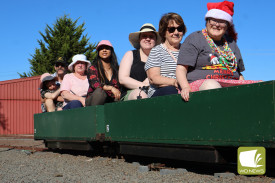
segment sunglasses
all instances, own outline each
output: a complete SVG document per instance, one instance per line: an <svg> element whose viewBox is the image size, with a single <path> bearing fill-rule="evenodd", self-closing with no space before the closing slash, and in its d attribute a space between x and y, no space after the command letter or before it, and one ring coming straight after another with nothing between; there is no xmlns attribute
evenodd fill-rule
<svg viewBox="0 0 275 183"><path fill-rule="evenodd" d="M175 32L176 28L178 32L183 32L184 30L184 26L180 26L178 27L167 27L168 32L171 33Z"/></svg>
<svg viewBox="0 0 275 183"><path fill-rule="evenodd" d="M58 63L54 65L57 67L62 66L60 67L65 67L65 65L61 63Z"/></svg>

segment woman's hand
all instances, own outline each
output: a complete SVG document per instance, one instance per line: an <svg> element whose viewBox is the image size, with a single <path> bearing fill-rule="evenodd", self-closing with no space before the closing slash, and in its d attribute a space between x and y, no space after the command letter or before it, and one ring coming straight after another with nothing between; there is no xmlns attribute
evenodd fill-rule
<svg viewBox="0 0 275 183"><path fill-rule="evenodd" d="M149 80L147 77L142 83L143 83L143 86L149 86L150 85Z"/></svg>
<svg viewBox="0 0 275 183"><path fill-rule="evenodd" d="M78 95L73 94L70 92L66 90L64 90L63 92L62 90L61 96L65 99L69 101L75 100L79 100L82 104L85 108L85 98L81 96L76 96Z"/></svg>
<svg viewBox="0 0 275 183"><path fill-rule="evenodd" d="M239 80L245 80L243 75L240 75Z"/></svg>
<svg viewBox="0 0 275 183"><path fill-rule="evenodd" d="M191 93L191 89L186 77L188 69L188 66L184 65L177 65L176 72L176 76L178 80L178 82L181 88L182 88L181 92L181 96L185 101L189 101L190 96L189 95L190 91Z"/></svg>
<svg viewBox="0 0 275 183"><path fill-rule="evenodd" d="M173 87L174 85L177 90L178 88L178 82L175 78L174 80L173 83Z"/></svg>
<svg viewBox="0 0 275 183"><path fill-rule="evenodd" d="M84 97L80 97L79 100L82 104L83 106L84 108L85 106L85 98Z"/></svg>
<svg viewBox="0 0 275 183"><path fill-rule="evenodd" d="M181 96L185 101L189 101L190 96L189 95L190 91L191 93L191 89L189 86L187 87L182 88L181 92Z"/></svg>
<svg viewBox="0 0 275 183"><path fill-rule="evenodd" d="M121 93L117 88L113 87L111 89L112 94L113 93L115 97L115 101L121 100L120 99Z"/></svg>

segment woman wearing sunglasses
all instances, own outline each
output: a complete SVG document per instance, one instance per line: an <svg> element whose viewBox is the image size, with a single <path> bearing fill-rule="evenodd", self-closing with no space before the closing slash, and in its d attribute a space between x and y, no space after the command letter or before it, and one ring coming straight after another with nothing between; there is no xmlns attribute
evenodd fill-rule
<svg viewBox="0 0 275 183"><path fill-rule="evenodd" d="M180 47L180 43L183 37L186 32L186 27L183 20L181 16L175 13L170 13L163 15L159 23L159 36L160 34L162 44L155 47L151 50L148 60L145 65L145 69L150 83L150 87L148 93L148 97L153 97L174 94L178 94L178 86L176 78L176 69L178 56Z"/></svg>
<svg viewBox="0 0 275 183"><path fill-rule="evenodd" d="M138 32L130 33L129 36L129 40L132 46L137 49L130 51L126 52L120 64L119 73L119 80L120 84L124 86L122 94L122 99L123 101L139 99L140 98L147 98L149 82L147 75L144 69L145 64L148 58L150 52L153 47L161 42L161 38L153 25L149 23L142 25L142 26Z"/></svg>
<svg viewBox="0 0 275 183"><path fill-rule="evenodd" d="M206 24L206 28L191 34L187 37L181 47L178 61L177 72L176 70L177 79L181 88L181 96L185 101L189 101L189 93L195 91L212 89L243 84L248 84L258 82L254 81L245 80L241 72L245 70L243 60L238 47L236 44L237 34L234 29L233 20L232 16L234 12L233 8L234 4L233 2L223 1L225 2L211 3L207 4L208 11L205 16Z"/></svg>
<svg viewBox="0 0 275 183"><path fill-rule="evenodd" d="M112 45L109 40L103 40L98 43L96 48L97 52L96 58L91 66L88 70L88 76L89 87L86 100L85 101L86 106L102 105L106 103L117 101L120 99L121 94L118 81L118 65L117 58Z"/></svg>

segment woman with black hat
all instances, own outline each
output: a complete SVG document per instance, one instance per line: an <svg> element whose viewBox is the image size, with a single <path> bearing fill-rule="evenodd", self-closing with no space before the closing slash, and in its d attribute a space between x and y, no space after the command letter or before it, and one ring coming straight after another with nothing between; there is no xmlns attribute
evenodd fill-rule
<svg viewBox="0 0 275 183"><path fill-rule="evenodd" d="M140 31L129 34L129 40L132 45L136 49L131 51L126 52L120 64L119 73L119 80L120 84L124 86L124 90L122 94L122 100L126 101L127 100L134 100L138 98L147 98L147 89L149 85L149 81L147 77L146 73L144 69L144 66L148 58L150 52L153 47L160 43L161 39L158 33L153 25L149 23L145 23L140 29Z"/></svg>

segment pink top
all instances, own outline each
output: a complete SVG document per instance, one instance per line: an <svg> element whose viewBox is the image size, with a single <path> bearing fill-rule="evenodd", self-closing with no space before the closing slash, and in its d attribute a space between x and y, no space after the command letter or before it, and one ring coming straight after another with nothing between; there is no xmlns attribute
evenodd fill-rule
<svg viewBox="0 0 275 183"><path fill-rule="evenodd" d="M86 96L89 86L88 80L87 78L84 80L78 78L72 73L68 74L66 74L63 79L60 89L60 91L69 91L74 94L78 96ZM63 102L65 103L69 102L67 101ZM66 104L62 105L65 106Z"/></svg>

